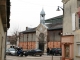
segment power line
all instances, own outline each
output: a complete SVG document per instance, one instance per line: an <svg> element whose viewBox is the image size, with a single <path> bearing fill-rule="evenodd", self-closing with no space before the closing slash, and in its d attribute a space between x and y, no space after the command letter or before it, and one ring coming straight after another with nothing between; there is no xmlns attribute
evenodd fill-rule
<svg viewBox="0 0 80 60"><path fill-rule="evenodd" d="M51 6L47 4L48 5L44 5L43 3L43 5L31 2L27 2L22 0L23 1L20 0L21 2L30 4L38 6L40 6L45 7L43 6L48 7L58 7L56 6Z"/></svg>

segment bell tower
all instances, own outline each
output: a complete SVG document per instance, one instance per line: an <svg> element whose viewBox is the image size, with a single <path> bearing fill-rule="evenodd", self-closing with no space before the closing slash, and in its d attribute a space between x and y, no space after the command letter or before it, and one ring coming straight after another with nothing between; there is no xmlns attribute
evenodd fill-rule
<svg viewBox="0 0 80 60"><path fill-rule="evenodd" d="M40 22L41 24L45 24L45 13L43 9L42 10L40 14Z"/></svg>

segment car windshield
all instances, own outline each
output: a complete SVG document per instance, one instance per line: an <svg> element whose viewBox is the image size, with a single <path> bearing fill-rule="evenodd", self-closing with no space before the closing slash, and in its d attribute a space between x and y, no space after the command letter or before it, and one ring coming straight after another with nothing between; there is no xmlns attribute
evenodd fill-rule
<svg viewBox="0 0 80 60"><path fill-rule="evenodd" d="M42 51L39 49L34 49L37 51Z"/></svg>
<svg viewBox="0 0 80 60"><path fill-rule="evenodd" d="M59 47L58 50L61 50Z"/></svg>
<svg viewBox="0 0 80 60"><path fill-rule="evenodd" d="M15 51L15 49L13 48L9 48L9 51Z"/></svg>
<svg viewBox="0 0 80 60"><path fill-rule="evenodd" d="M56 48L52 48L52 50L58 49Z"/></svg>

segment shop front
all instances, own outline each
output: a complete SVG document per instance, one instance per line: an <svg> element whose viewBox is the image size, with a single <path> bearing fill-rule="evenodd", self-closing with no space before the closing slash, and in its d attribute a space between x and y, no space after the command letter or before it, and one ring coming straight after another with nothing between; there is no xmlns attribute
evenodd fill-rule
<svg viewBox="0 0 80 60"><path fill-rule="evenodd" d="M72 35L66 35L68 36L64 35L66 36L62 36L61 42L62 48L62 60L73 60L73 54L74 56L73 50L73 46L74 42L73 44L74 40L74 36Z"/></svg>

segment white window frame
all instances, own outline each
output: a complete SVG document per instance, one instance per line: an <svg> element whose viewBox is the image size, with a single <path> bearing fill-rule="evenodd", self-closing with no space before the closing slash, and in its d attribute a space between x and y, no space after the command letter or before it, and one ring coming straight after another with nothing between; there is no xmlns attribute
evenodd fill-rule
<svg viewBox="0 0 80 60"><path fill-rule="evenodd" d="M75 28L75 21L76 17L75 19L75 13L72 13L72 29L74 32Z"/></svg>

